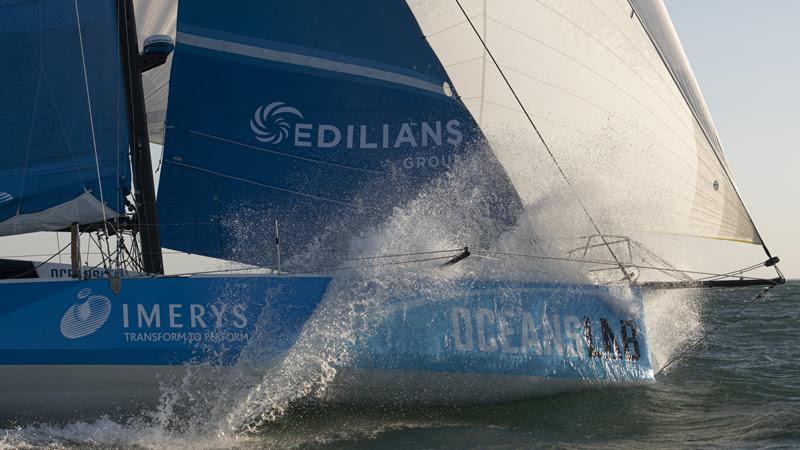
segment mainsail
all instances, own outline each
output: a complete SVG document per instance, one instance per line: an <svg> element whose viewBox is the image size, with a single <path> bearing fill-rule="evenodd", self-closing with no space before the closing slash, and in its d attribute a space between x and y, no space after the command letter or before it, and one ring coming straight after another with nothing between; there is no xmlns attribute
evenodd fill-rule
<svg viewBox="0 0 800 450"><path fill-rule="evenodd" d="M479 160L482 181L498 193L492 216L512 219L517 197L491 155L481 133L427 42L405 3L362 0L345 4L313 1L257 1L222 10L199 2L181 2L178 12L176 47L172 62L165 148L158 204L163 246L189 252L260 264L272 264L274 255L269 250L278 224L284 256L290 257L312 247L328 251L346 246L347 239L384 219L397 207L414 198L424 185L459 165Z"/></svg>
<svg viewBox="0 0 800 450"><path fill-rule="evenodd" d="M0 236L68 228L72 223L87 224L102 222L124 212L124 195L130 190L126 101L120 56L115 2L111 0L66 2L58 0L4 2L0 7L0 137L3 149L0 159Z"/></svg>

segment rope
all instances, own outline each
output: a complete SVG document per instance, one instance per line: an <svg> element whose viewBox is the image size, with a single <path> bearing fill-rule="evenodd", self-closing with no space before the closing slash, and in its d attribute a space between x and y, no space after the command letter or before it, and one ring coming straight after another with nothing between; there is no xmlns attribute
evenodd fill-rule
<svg viewBox="0 0 800 450"><path fill-rule="evenodd" d="M709 335L723 327L732 323L732 321L719 323L710 329L703 332L701 336L696 339L671 359L655 373L654 377L658 376L674 363L696 347ZM748 308L764 297L768 292L777 286L775 284L767 287L742 306L739 310L734 313L731 317L735 317L739 315Z"/></svg>
<svg viewBox="0 0 800 450"><path fill-rule="evenodd" d="M518 96L507 77L470 18L462 6L459 0L456 0L456 3L487 53L528 120L563 179L572 192L576 200L582 209L587 218L602 240L613 258L624 275L626 279L631 280L631 277L610 246L607 242L599 227L578 195L576 190L555 157L551 149L535 124L520 98Z"/></svg>
<svg viewBox="0 0 800 450"><path fill-rule="evenodd" d="M15 276L10 279L17 279L37 270L39 268L53 259L59 255L71 245L71 243L65 246L59 250L56 254L52 255L51 257L30 269Z"/></svg>
<svg viewBox="0 0 800 450"><path fill-rule="evenodd" d="M106 205L104 199L102 180L100 170L99 156L98 156L92 106L88 81L88 76L85 58L83 38L82 36L81 21L79 13L78 1L74 0L81 54L88 109L93 149L96 167L96 171L100 193L101 210L103 218L104 227L107 221L106 212ZM107 236L108 234L107 226L105 230Z"/></svg>

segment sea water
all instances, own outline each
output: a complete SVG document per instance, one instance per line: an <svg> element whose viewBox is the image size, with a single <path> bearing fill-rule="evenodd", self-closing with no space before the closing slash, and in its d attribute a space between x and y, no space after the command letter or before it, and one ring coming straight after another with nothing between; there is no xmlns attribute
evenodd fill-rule
<svg viewBox="0 0 800 450"><path fill-rule="evenodd" d="M270 403L274 415L250 430L234 432L220 425L240 403L226 402L206 408L234 408L211 415L181 408L180 402L190 401L191 381L185 386L174 386L175 392L161 407L146 414L129 417L105 417L88 422L1 424L0 448L277 448L337 447L376 448L486 447L491 448L551 447L561 448L652 447L666 448L685 447L800 447L800 345L796 342L800 331L800 282L788 282L736 316L735 312L758 292L759 288L698 291L676 291L647 297L645 310L653 360L662 365L697 339L701 340L652 384L601 388L499 405L465 408L424 408L400 409L335 406L314 399L313 395L305 401L288 401L307 394L336 374L315 371L303 372L320 376L300 384L286 384L283 389L304 389L308 392L284 392L284 410L275 409L282 399L242 395L235 399ZM316 365L310 361L296 361L300 364Z"/></svg>

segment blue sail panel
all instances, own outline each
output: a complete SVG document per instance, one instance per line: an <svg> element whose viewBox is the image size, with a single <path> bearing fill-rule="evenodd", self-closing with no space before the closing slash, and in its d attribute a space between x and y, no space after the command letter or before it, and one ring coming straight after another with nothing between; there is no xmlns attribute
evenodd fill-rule
<svg viewBox="0 0 800 450"><path fill-rule="evenodd" d="M260 264L273 264L274 255L271 251L276 220L279 225L283 255L292 258L313 245L316 249L342 248L344 238L379 222L417 196L422 189L458 166L478 160L482 171L476 182L489 184L499 193L494 218L509 218L518 203L516 194L490 152L479 129L454 90L441 64L425 40L404 1L377 2L364 0L342 3L306 0L252 2L232 8L220 8L201 2L183 2L179 5L176 46L172 66L163 170L158 198L162 245L178 250Z"/></svg>
<svg viewBox="0 0 800 450"><path fill-rule="evenodd" d="M4 143L0 157L0 235L62 229L75 221L82 224L97 222L124 211L123 194L130 171L128 157L127 107L120 52L115 0L38 0L0 3L0 142Z"/></svg>

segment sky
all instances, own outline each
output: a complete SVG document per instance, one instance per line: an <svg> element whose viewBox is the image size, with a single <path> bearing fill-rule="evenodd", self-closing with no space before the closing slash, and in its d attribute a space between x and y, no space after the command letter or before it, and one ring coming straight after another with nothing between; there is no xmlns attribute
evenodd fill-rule
<svg viewBox="0 0 800 450"><path fill-rule="evenodd" d="M781 268L788 278L800 278L800 0L664 0L705 98L721 139L726 158L741 195L771 253L782 258Z"/></svg>

